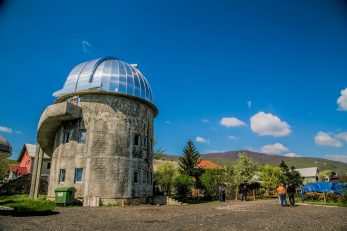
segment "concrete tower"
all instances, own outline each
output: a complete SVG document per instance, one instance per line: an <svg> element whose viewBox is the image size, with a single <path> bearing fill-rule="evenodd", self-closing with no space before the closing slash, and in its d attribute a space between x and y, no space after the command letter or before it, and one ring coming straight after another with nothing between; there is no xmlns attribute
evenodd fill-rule
<svg viewBox="0 0 347 231"><path fill-rule="evenodd" d="M130 65L116 58L106 57L81 63L72 69L62 89L52 94L57 98L55 103L47 107L40 118L37 137L40 148L37 150L38 156L44 152L52 157L48 193L48 198L53 198L55 189L59 187L73 187L77 190L75 194L77 198L85 198L91 196L98 196L103 204L115 204L121 201L138 200L142 201L153 195L153 156L152 152L153 140L153 121L158 111L152 101L152 92L148 82L135 65ZM35 190L35 181L32 185L33 193ZM33 174L41 169L37 166Z"/></svg>

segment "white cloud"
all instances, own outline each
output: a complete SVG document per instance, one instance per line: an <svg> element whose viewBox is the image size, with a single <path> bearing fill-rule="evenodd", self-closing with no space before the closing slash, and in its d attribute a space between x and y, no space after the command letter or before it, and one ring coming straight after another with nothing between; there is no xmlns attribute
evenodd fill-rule
<svg viewBox="0 0 347 231"><path fill-rule="evenodd" d="M203 137L197 136L199 137L196 137L195 141L201 143L207 143L211 142Z"/></svg>
<svg viewBox="0 0 347 231"><path fill-rule="evenodd" d="M221 119L220 124L227 127L235 127L244 126L247 124L242 121L234 117L225 117Z"/></svg>
<svg viewBox="0 0 347 231"><path fill-rule="evenodd" d="M15 133L19 135L23 134L23 132L21 131L15 131Z"/></svg>
<svg viewBox="0 0 347 231"><path fill-rule="evenodd" d="M324 158L331 160L338 161L342 162L347 163L347 155L333 154L329 154L331 155L324 155Z"/></svg>
<svg viewBox="0 0 347 231"><path fill-rule="evenodd" d="M248 101L247 104L248 108L252 108L252 101Z"/></svg>
<svg viewBox="0 0 347 231"><path fill-rule="evenodd" d="M342 143L334 138L329 134L324 132L319 131L314 138L315 139L315 143L319 145L325 146L336 147L342 147Z"/></svg>
<svg viewBox="0 0 347 231"><path fill-rule="evenodd" d="M86 40L85 40L81 41L81 43L83 52L88 53L86 54L90 54L90 49L92 45Z"/></svg>
<svg viewBox="0 0 347 231"><path fill-rule="evenodd" d="M341 96L337 99L337 103L339 107L338 106L338 110L347 111L347 88L343 89L345 90L341 90Z"/></svg>
<svg viewBox="0 0 347 231"><path fill-rule="evenodd" d="M235 136L230 135L229 137L228 135L228 139L232 140L236 140L239 139Z"/></svg>
<svg viewBox="0 0 347 231"><path fill-rule="evenodd" d="M10 128L2 126L0 126L0 132L11 133L14 131Z"/></svg>
<svg viewBox="0 0 347 231"><path fill-rule="evenodd" d="M300 155L298 155L295 153L286 153L288 154L284 154L283 156L292 157L300 157Z"/></svg>
<svg viewBox="0 0 347 231"><path fill-rule="evenodd" d="M261 148L261 152L268 154L281 154L289 151L288 148L283 145L279 143L274 143L276 144L271 144L265 145Z"/></svg>
<svg viewBox="0 0 347 231"><path fill-rule="evenodd" d="M171 121L165 121L166 124L171 124Z"/></svg>
<svg viewBox="0 0 347 231"><path fill-rule="evenodd" d="M249 147L244 147L244 149L249 151L256 152L257 150L252 147L248 146Z"/></svg>
<svg viewBox="0 0 347 231"><path fill-rule="evenodd" d="M347 132L342 132L344 133L340 133L336 135L336 138L343 140L347 142Z"/></svg>
<svg viewBox="0 0 347 231"><path fill-rule="evenodd" d="M226 151L222 150L207 150L206 149L205 154L210 153L223 153Z"/></svg>
<svg viewBox="0 0 347 231"><path fill-rule="evenodd" d="M270 136L279 137L288 135L292 132L288 123L284 121L281 121L277 116L273 115L270 113L267 114L263 112L258 112L258 113L254 115L250 118L251 126L251 130L261 136Z"/></svg>
<svg viewBox="0 0 347 231"><path fill-rule="evenodd" d="M204 118L205 119L200 120L204 123L209 123L210 121L209 120Z"/></svg>

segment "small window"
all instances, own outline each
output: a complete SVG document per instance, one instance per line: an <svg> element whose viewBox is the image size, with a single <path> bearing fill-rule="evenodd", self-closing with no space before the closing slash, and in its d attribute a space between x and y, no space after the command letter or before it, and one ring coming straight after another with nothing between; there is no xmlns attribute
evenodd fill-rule
<svg viewBox="0 0 347 231"><path fill-rule="evenodd" d="M65 181L65 169L60 169L59 174L59 183L64 183Z"/></svg>
<svg viewBox="0 0 347 231"><path fill-rule="evenodd" d="M147 184L148 177L148 173L149 172L145 171L143 173L143 184Z"/></svg>
<svg viewBox="0 0 347 231"><path fill-rule="evenodd" d="M51 163L47 163L47 169L50 169L51 165Z"/></svg>
<svg viewBox="0 0 347 231"><path fill-rule="evenodd" d="M71 135L71 130L65 130L64 133L63 141L64 145L65 143L69 143L69 142Z"/></svg>
<svg viewBox="0 0 347 231"><path fill-rule="evenodd" d="M134 171L134 175L133 182L135 184L139 183L139 171Z"/></svg>
<svg viewBox="0 0 347 231"><path fill-rule="evenodd" d="M151 171L148 175L149 179L148 180L148 184L151 185L152 185L152 173Z"/></svg>
<svg viewBox="0 0 347 231"><path fill-rule="evenodd" d="M143 147L146 148L147 148L147 136L144 136L143 139Z"/></svg>
<svg viewBox="0 0 347 231"><path fill-rule="evenodd" d="M85 143L86 139L86 130L84 129L80 129L79 132L79 143Z"/></svg>
<svg viewBox="0 0 347 231"><path fill-rule="evenodd" d="M80 104L80 98L76 96L72 97L70 100L69 98L69 102L75 105L79 106Z"/></svg>
<svg viewBox="0 0 347 231"><path fill-rule="evenodd" d="M75 171L75 180L74 178L75 183L79 183L82 182L83 176L83 168L76 168Z"/></svg>
<svg viewBox="0 0 347 231"><path fill-rule="evenodd" d="M141 135L139 134L135 134L134 139L134 145L136 146L140 146L141 145L140 143L141 139L140 141L141 138Z"/></svg>

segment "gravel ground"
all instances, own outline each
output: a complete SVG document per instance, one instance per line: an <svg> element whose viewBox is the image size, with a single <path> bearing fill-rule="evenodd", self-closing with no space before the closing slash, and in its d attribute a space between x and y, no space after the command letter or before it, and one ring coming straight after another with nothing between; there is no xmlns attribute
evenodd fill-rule
<svg viewBox="0 0 347 231"><path fill-rule="evenodd" d="M44 216L13 217L13 216L0 217L0 230L94 230L181 230L284 230L288 231L293 230L298 231L303 230L307 231L332 230L347 231L347 208L304 205L299 205L295 207L281 207L277 204L277 200L269 200L271 201L239 202L234 201L223 203L218 202L194 205L170 206L161 206L161 207L145 205L137 206L115 207L100 207L92 208L80 207L60 208L56 209L57 213L52 215Z"/></svg>

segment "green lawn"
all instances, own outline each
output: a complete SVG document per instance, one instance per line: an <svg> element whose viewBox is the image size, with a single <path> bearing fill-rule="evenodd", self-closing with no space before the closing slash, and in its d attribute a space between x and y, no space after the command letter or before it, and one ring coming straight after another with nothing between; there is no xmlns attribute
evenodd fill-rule
<svg viewBox="0 0 347 231"><path fill-rule="evenodd" d="M29 198L27 194L21 194L23 195L4 196L0 197L0 206L5 206L13 208L15 212L26 213L41 213L53 211L55 209L56 205L55 203L51 201L47 201L44 196L41 196L37 199L33 199Z"/></svg>

